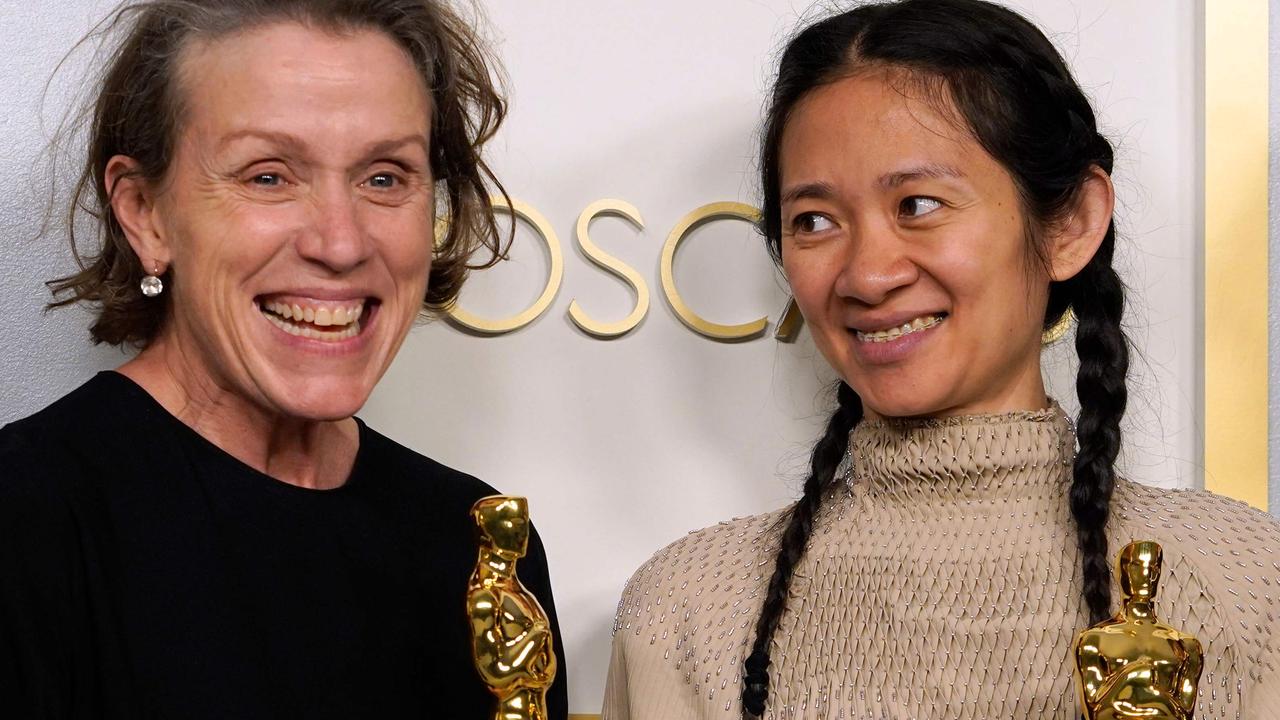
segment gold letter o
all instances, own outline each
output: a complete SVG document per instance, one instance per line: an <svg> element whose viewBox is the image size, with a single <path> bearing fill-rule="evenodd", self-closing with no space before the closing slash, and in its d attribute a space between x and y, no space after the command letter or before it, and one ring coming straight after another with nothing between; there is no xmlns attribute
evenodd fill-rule
<svg viewBox="0 0 1280 720"><path fill-rule="evenodd" d="M512 214L514 219L523 220L536 231L548 248L550 260L550 270L546 284L541 294L529 308L515 315L503 319L491 320L474 315L455 304L448 313L450 319L468 329L486 335L504 334L528 325L544 313L555 299L563 279L563 259L560 244L550 223L530 205L513 198L509 206L501 197L493 197L493 206L496 211L506 211Z"/></svg>

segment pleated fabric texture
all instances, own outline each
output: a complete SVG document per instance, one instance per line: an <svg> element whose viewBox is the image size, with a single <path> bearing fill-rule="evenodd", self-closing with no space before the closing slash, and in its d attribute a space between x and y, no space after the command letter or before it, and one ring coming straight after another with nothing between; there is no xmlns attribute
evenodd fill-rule
<svg viewBox="0 0 1280 720"><path fill-rule="evenodd" d="M1076 633L1087 625L1076 532L1067 501L1075 439L1069 419L1056 407L1044 411L919 421L862 422L852 433L848 479L826 498L807 551L793 579L785 612L771 646L770 691L767 719L920 720L1015 718L1077 719L1070 650ZM773 563L785 510L697 530L660 551L631 577L619 604L604 709L605 720L669 720L740 717L741 674ZM1157 540L1165 550L1156 612L1163 621L1198 637L1206 650L1197 719L1280 719L1280 525L1269 515L1207 492L1162 490L1121 480L1115 491L1107 534L1112 558L1132 539Z"/></svg>

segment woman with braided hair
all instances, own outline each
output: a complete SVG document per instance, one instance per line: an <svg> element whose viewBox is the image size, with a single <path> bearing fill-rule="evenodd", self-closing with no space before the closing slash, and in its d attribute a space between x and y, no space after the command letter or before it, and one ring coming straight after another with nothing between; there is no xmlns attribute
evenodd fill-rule
<svg viewBox="0 0 1280 720"><path fill-rule="evenodd" d="M1272 517L1202 491L1159 491L1117 477L1128 365L1123 286L1114 269L1112 147L1097 131L1093 110L1059 54L1039 30L1015 12L978 0L905 0L859 7L809 25L792 40L782 56L762 139L763 235L783 268L818 348L840 376L837 407L814 451L802 498L788 508L694 532L656 554L629 582L619 607L605 706L607 720L679 720L685 718L1076 718L1071 659L1075 633L1112 614L1117 593L1110 579L1113 554L1131 539L1152 539L1164 545L1165 569L1157 611L1165 621L1200 638L1206 654L1197 715L1208 718L1280 718L1280 638L1273 626L1280 594L1280 527ZM1040 367L1041 335L1071 312L1075 314L1080 414L1074 422L1046 395Z"/></svg>

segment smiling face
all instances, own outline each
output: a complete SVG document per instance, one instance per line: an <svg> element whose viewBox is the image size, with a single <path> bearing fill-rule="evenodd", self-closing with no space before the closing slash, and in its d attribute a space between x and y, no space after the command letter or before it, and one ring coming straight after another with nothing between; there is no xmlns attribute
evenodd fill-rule
<svg viewBox="0 0 1280 720"><path fill-rule="evenodd" d="M1033 257L1012 176L963 129L899 73L871 69L818 88L798 104L787 123L780 148L783 265L798 304L824 357L861 397L869 416L937 416L1043 408L1046 403L1039 363L1041 329L1048 292L1048 277Z"/></svg>
<svg viewBox="0 0 1280 720"><path fill-rule="evenodd" d="M272 415L312 420L347 418L361 407L392 360L422 306L431 258L434 201L428 157L430 100L409 56L386 36L367 30L339 34L282 22L187 48L182 60L180 87L185 109L172 166L155 199L152 213L156 239L142 251L172 269L172 311L157 343L179 348L180 364L169 363L176 380L192 394L196 388L218 388Z"/></svg>

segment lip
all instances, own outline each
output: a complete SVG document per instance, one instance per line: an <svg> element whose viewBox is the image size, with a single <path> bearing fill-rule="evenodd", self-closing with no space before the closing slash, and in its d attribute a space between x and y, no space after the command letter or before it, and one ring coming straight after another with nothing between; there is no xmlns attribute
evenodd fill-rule
<svg viewBox="0 0 1280 720"><path fill-rule="evenodd" d="M276 299L288 299L311 300L327 303L351 303L364 301L373 304L381 302L380 298L372 289L347 287L341 288L327 288L314 287L310 288L295 288L261 293L254 297L255 304L265 298Z"/></svg>
<svg viewBox="0 0 1280 720"><path fill-rule="evenodd" d="M917 330L894 339L881 342L863 342L856 337L855 332L860 329L848 328L848 335L854 355L861 364L873 366L878 365L886 365L902 362L934 338L939 330L947 326L951 316L944 313L925 313L883 316L888 322L882 326L866 325L875 329L861 331L868 332L889 328L908 322L924 315L935 314L944 315L943 320L931 327Z"/></svg>
<svg viewBox="0 0 1280 720"><path fill-rule="evenodd" d="M878 332L909 323L918 318L932 315L946 316L950 315L945 310L934 310L898 311L890 313L885 312L859 315L847 326L851 329L867 333Z"/></svg>

